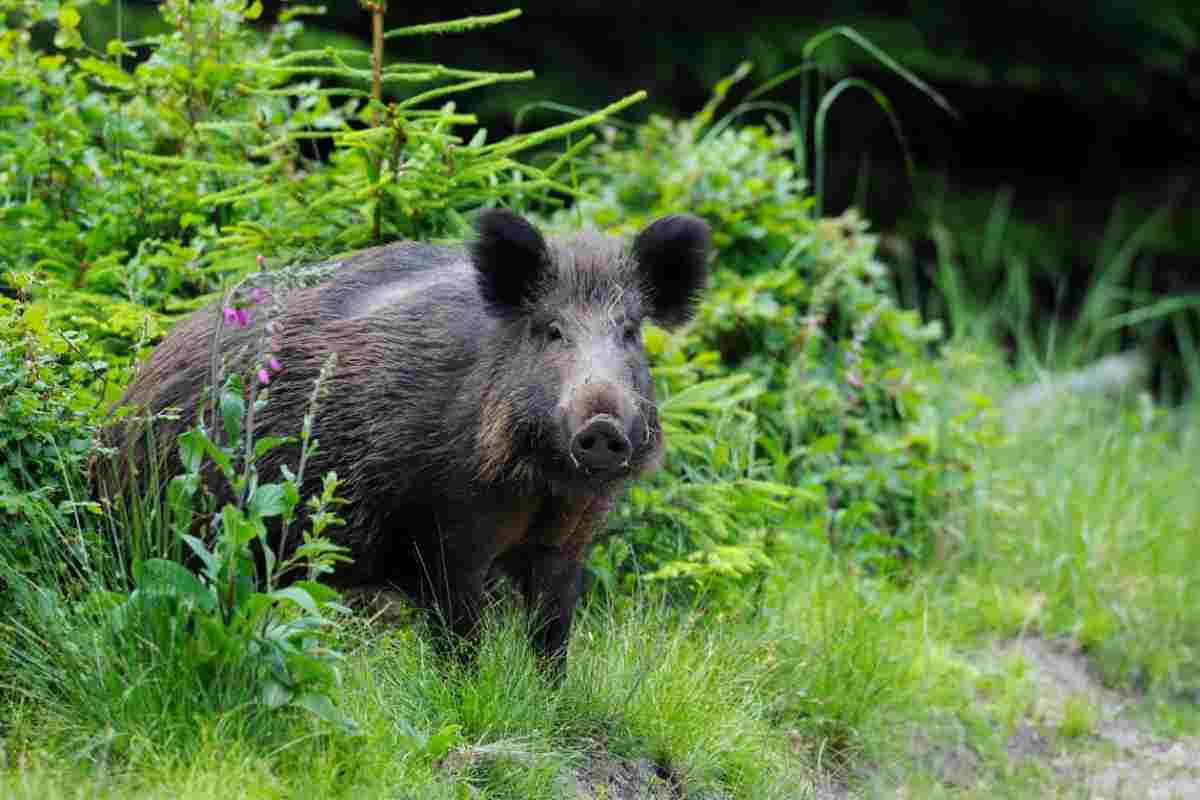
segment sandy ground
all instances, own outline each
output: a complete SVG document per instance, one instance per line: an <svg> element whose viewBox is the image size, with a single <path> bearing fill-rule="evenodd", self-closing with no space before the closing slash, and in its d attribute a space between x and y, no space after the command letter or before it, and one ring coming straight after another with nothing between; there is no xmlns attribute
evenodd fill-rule
<svg viewBox="0 0 1200 800"><path fill-rule="evenodd" d="M981 656L979 660L999 662L1019 655L1028 667L1026 677L1035 695L1031 713L1015 727L1004 746L1010 764L1016 767L1036 765L1048 776L1038 796L1095 800L1200 800L1200 736L1170 739L1155 735L1139 710L1139 698L1103 687L1084 655L1038 637L1006 642ZM968 747L934 744L919 730L914 733L910 754L913 768L934 775L942 790L935 795L989 797L988 780L982 758ZM817 793L818 798L887 797L917 798L927 794L879 776L867 779L868 788ZM1089 731L1066 741L1057 732L1071 702L1091 707L1094 715Z"/></svg>
<svg viewBox="0 0 1200 800"><path fill-rule="evenodd" d="M1049 762L1064 781L1082 790L1083 797L1109 800L1191 800L1200 799L1200 737L1189 737L1172 741L1152 734L1145 722L1135 718L1136 698L1104 688L1092 673L1085 658L1039 639L1025 639L1009 643L1006 648L1019 650L1029 664L1038 690L1037 711L1050 725L1060 722L1068 697L1084 696L1100 711L1090 741L1082 747L1048 752Z"/></svg>

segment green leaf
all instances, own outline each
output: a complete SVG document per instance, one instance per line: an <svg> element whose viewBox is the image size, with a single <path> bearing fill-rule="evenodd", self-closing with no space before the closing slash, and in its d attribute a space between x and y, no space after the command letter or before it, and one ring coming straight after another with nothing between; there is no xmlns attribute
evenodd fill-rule
<svg viewBox="0 0 1200 800"><path fill-rule="evenodd" d="M120 39L113 39L108 41L105 48L107 54L111 56L130 56L134 55L134 51L129 47Z"/></svg>
<svg viewBox="0 0 1200 800"><path fill-rule="evenodd" d="M225 538L230 540L239 546L253 538L253 526L248 524L241 509L230 502L223 507L221 513L222 533ZM245 533L244 529L250 529L250 537L243 539Z"/></svg>
<svg viewBox="0 0 1200 800"><path fill-rule="evenodd" d="M287 704L292 699L292 692L277 681L268 679L263 682L261 690L261 701L269 708L274 709L279 708Z"/></svg>
<svg viewBox="0 0 1200 800"><path fill-rule="evenodd" d="M207 439L206 433L197 428L193 428L177 436L177 445L182 466L187 472L194 473L199 472L205 447L202 440Z"/></svg>
<svg viewBox="0 0 1200 800"><path fill-rule="evenodd" d="M92 57L86 57L77 61L78 66L91 75L104 85L119 89L132 89L136 85L131 76L119 67L109 62Z"/></svg>
<svg viewBox="0 0 1200 800"><path fill-rule="evenodd" d="M57 16L60 27L70 29L74 29L78 27L81 17L78 11L75 8L68 6L60 8Z"/></svg>
<svg viewBox="0 0 1200 800"><path fill-rule="evenodd" d="M139 589L149 595L162 595L178 597L190 601L203 611L213 611L216 606L216 601L211 591L201 583L195 574L177 562L161 559L152 559L135 563L133 572Z"/></svg>
<svg viewBox="0 0 1200 800"><path fill-rule="evenodd" d="M184 230L197 227L205 222L205 217L199 214L192 212L185 212L180 217L179 222L180 228Z"/></svg>
<svg viewBox="0 0 1200 800"><path fill-rule="evenodd" d="M321 604L335 602L340 599L340 595L337 590L326 584L315 581L303 580L294 583L292 587L302 588L310 594L314 601Z"/></svg>
<svg viewBox="0 0 1200 800"><path fill-rule="evenodd" d="M263 12L263 6L260 0L253 0L250 6L243 11L243 17L247 20L255 20L259 18Z"/></svg>
<svg viewBox="0 0 1200 800"><path fill-rule="evenodd" d="M260 592L254 592L245 600L240 609L240 612L243 618L256 624L268 614L273 607L273 603L268 596Z"/></svg>
<svg viewBox="0 0 1200 800"><path fill-rule="evenodd" d="M127 597L120 593L104 590L96 590L89 593L84 599L83 606L91 612L110 614L118 608L126 601Z"/></svg>
<svg viewBox="0 0 1200 800"><path fill-rule="evenodd" d="M257 439L254 446L254 454L257 459L274 449L284 444L295 441L295 437L291 436L270 436Z"/></svg>
<svg viewBox="0 0 1200 800"><path fill-rule="evenodd" d="M48 307L44 304L39 303L27 307L22 316L22 323L28 331L40 337L45 335L48 331L49 318L48 315Z"/></svg>
<svg viewBox="0 0 1200 800"><path fill-rule="evenodd" d="M241 381L234 376L227 381L221 392L220 404L225 434L229 443L234 445L240 440L241 432L241 424L245 414L245 402L242 396Z"/></svg>
<svg viewBox="0 0 1200 800"><path fill-rule="evenodd" d="M189 535L185 535L181 537L197 557L204 563L206 574L215 579L219 574L219 563L216 557L209 549L202 540L194 536Z"/></svg>
<svg viewBox="0 0 1200 800"><path fill-rule="evenodd" d="M75 49L81 47L83 44L82 38L77 28L71 27L61 27L55 34L53 40L55 46L62 49Z"/></svg>
<svg viewBox="0 0 1200 800"><path fill-rule="evenodd" d="M320 613L312 596L304 589L294 585L292 586L269 593L268 597L275 601L285 600L289 600L295 603L309 613L315 616L320 616Z"/></svg>
<svg viewBox="0 0 1200 800"><path fill-rule="evenodd" d="M324 694L308 693L293 700L291 704L309 711L321 719L348 732L356 732L359 728L354 721L337 710L328 696Z"/></svg>
<svg viewBox="0 0 1200 800"><path fill-rule="evenodd" d="M190 530L193 518L193 498L199 486L199 476L196 472L183 475L176 475L167 486L167 503L171 513L171 521L177 531L182 534Z"/></svg>
<svg viewBox="0 0 1200 800"><path fill-rule="evenodd" d="M670 340L670 334L660 327L653 325L645 325L642 332L644 348L649 356L654 357L660 355L666 350Z"/></svg>
<svg viewBox="0 0 1200 800"><path fill-rule="evenodd" d="M251 514L266 518L281 515L292 510L296 501L289 498L286 486L279 484L262 484L255 489L249 500L248 510Z"/></svg>
<svg viewBox="0 0 1200 800"><path fill-rule="evenodd" d="M423 748L425 755L435 762L442 760L456 746L462 741L462 726L458 724L445 724L437 732L428 737Z"/></svg>

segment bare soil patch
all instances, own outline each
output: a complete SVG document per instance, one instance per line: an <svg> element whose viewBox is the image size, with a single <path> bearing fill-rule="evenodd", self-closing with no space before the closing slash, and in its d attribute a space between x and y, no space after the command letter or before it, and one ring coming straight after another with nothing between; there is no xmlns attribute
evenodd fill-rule
<svg viewBox="0 0 1200 800"><path fill-rule="evenodd" d="M1084 655L1041 639L1021 639L1006 644L1008 651L1018 650L1028 663L1037 689L1036 713L1043 728L1056 728L1063 720L1067 702L1072 698L1084 698L1097 708L1097 721L1088 740L1077 747L1052 746L1046 751L1028 756L1047 758L1064 783L1083 788L1085 796L1110 800L1185 800L1200 798L1200 736L1171 740L1153 734L1145 721L1137 718L1138 697L1103 687ZM1019 758L1026 754L1010 747L1010 757Z"/></svg>

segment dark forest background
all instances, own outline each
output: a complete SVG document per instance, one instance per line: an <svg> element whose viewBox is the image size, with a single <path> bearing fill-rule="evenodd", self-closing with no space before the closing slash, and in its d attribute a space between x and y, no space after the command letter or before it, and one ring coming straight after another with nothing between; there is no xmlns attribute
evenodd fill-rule
<svg viewBox="0 0 1200 800"><path fill-rule="evenodd" d="M673 2L525 2L520 20L467 37L400 41L406 58L477 64L491 69L535 69L538 81L489 91L478 111L497 132L511 126L515 111L527 103L546 99L590 109L640 88L650 91L650 101L631 114L698 111L716 82L744 60L753 61L758 81L746 81L746 89L803 61L802 49L812 36L834 25L850 25L944 94L961 117L954 120L852 45L835 41L816 53L829 72L862 75L885 90L897 110L923 177L943 176L968 192L1012 186L1017 208L1036 218L1073 208L1082 224L1104 222L1116 197L1138 197L1148 208L1167 203L1194 205L1200 168L1200 4L1191 2L1085 2L1078 0L1009 3L836 0L809 4L753 4L736 8ZM830 211L861 199L869 216L886 226L905 216L922 186L904 188L901 152L886 119L870 101L848 95L833 115L830 159L844 180L831 181ZM500 10L493 2L398 4L388 9L388 27ZM357 38L369 39L368 17L350 2L332 5L324 21ZM1193 251L1197 233L1189 226L1178 233L1181 256ZM854 195L857 173L868 168L876 190ZM798 99L797 83L775 92L776 100Z"/></svg>
<svg viewBox="0 0 1200 800"><path fill-rule="evenodd" d="M538 80L488 87L471 107L493 134L511 132L523 108L525 125L562 120L563 111L531 105L543 101L590 110L642 88L651 98L625 115L633 122L655 112L682 116L700 110L717 82L746 60L754 64L753 76L736 87L727 108L762 82L804 62L804 48L814 35L838 25L850 26L943 94L956 113L952 116L847 39L832 39L813 54L820 73L809 73L809 96L848 74L865 78L885 92L903 129L916 171L906 171L904 152L885 113L865 93L847 92L834 106L827 133L825 211L834 213L854 204L886 235L884 253L894 264L904 301L940 317L949 313L938 270L949 258L978 305L1002 304L1019 272L1023 322L1043 332L1077 315L1098 280L1109 281L1127 296L1117 311L1200 292L1200 28L1200 4L1190 0L1134 0L984 3L919 0L835 0L804 4L760 3L735 7L689 3L586 0L569 4L529 1L516 21L461 37L412 37L389 42L390 52L403 59L498 70L535 69ZM1179 327L1199 333L1194 305L1137 328L1117 330L1114 350L1148 342L1169 360L1180 356ZM508 6L474 2L390 5L385 28L505 10ZM315 39L370 38L370 16L355 2L331 3ZM770 100L799 104L803 83L797 78L772 91ZM1174 390L1187 381L1177 364L1168 380ZM282 4L267 1L264 25ZM158 20L148 5L145 25Z"/></svg>

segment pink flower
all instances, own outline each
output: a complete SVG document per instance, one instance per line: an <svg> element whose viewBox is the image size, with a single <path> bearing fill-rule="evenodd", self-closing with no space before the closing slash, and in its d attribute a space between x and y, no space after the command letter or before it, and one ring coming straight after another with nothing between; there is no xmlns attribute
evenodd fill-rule
<svg viewBox="0 0 1200 800"><path fill-rule="evenodd" d="M223 310L224 321L228 324L233 325L239 324L238 310L231 307L224 307Z"/></svg>
<svg viewBox="0 0 1200 800"><path fill-rule="evenodd" d="M277 358L273 355L269 357L268 366L272 372L279 372L281 369L281 365Z"/></svg>
<svg viewBox="0 0 1200 800"><path fill-rule="evenodd" d="M264 368L260 368L257 373L257 377L260 383L265 384L269 384L269 376L268 371Z"/></svg>
<svg viewBox="0 0 1200 800"><path fill-rule="evenodd" d="M249 326L250 320L249 311L246 309L236 309L237 323L239 326L244 328Z"/></svg>
<svg viewBox="0 0 1200 800"><path fill-rule="evenodd" d="M256 263L259 268L261 268L264 266L265 260L264 256L261 254L256 255Z"/></svg>
<svg viewBox="0 0 1200 800"><path fill-rule="evenodd" d="M260 287L254 287L251 292L251 297L254 304L261 304L266 297L265 291Z"/></svg>

